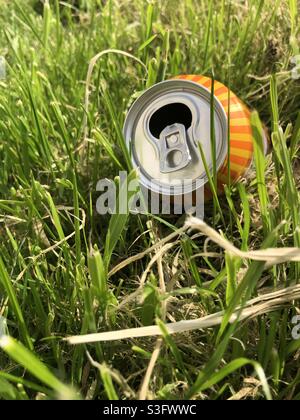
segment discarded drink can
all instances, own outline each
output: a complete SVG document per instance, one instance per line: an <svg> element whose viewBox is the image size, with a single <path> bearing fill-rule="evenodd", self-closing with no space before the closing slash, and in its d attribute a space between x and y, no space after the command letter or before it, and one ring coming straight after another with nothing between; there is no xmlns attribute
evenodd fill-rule
<svg viewBox="0 0 300 420"><path fill-rule="evenodd" d="M170 80L159 83L144 92L134 103L128 113L124 127L124 134L127 145L130 150L134 167L139 167L141 184L155 193L174 196L182 195L182 187L184 180L188 179L193 181L188 193L196 189L196 180L201 180L205 186L206 196L209 195L208 186L208 178L199 148L200 142L209 171L213 170L213 159L211 143L211 99L212 79L204 76L188 75L183 75ZM229 180L232 184L247 173L253 161L253 136L250 118L250 111L242 101L222 83L214 81L214 104L215 161L216 163L218 191L222 191ZM264 140L265 153L267 151L267 136ZM228 120L230 120L230 126L228 131ZM227 117L230 109L230 119Z"/></svg>

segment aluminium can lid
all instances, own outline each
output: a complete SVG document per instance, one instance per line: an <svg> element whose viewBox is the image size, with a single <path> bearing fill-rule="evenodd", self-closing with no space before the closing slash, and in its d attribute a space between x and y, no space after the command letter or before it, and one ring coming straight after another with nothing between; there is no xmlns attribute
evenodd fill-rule
<svg viewBox="0 0 300 420"><path fill-rule="evenodd" d="M197 83L187 80L173 79L156 84L148 89L134 102L127 115L124 126L124 136L131 155L134 167L139 168L141 185L153 191L165 195L181 195L184 187L184 192L189 193L195 190L200 182L207 183L208 179L199 150L199 143L201 144L209 171L212 172L213 164L211 141L211 94L209 90ZM225 111L218 99L214 96L214 122L216 163L217 171L223 165L227 154L227 131L228 123Z"/></svg>

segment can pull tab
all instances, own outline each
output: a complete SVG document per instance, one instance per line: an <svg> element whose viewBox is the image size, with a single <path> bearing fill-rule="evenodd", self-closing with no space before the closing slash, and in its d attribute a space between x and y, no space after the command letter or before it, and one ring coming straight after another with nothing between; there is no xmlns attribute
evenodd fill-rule
<svg viewBox="0 0 300 420"><path fill-rule="evenodd" d="M187 141L186 127L182 124L176 123L175 124L168 126L161 132L160 137L160 169L161 173L170 173L184 168L188 165L191 160L191 157Z"/></svg>

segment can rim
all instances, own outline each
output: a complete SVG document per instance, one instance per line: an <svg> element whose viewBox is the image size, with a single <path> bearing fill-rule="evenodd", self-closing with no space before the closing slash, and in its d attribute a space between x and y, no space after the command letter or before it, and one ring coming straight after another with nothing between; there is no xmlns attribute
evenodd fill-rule
<svg viewBox="0 0 300 420"><path fill-rule="evenodd" d="M131 160L135 168L139 168L140 177L140 181L143 186L157 193L172 196L182 195L182 185L173 185L160 183L154 185L153 181L138 163L138 160L134 152L131 134L139 115L146 106L146 104L165 94L173 88L180 92L191 91L198 93L202 93L202 96L210 101L211 95L211 91L204 86L191 80L181 79L170 79L156 84L145 90L134 102L129 109L125 119L123 133L127 147L131 155ZM228 148L228 118L224 108L218 98L214 95L214 108L218 115L221 125L221 130L222 138L227 140L222 142L220 155L217 161L217 171L219 171L226 159ZM191 193L199 188L199 181L202 181L202 185L207 184L208 180L207 172L204 176L200 176L193 180L193 185L186 193Z"/></svg>

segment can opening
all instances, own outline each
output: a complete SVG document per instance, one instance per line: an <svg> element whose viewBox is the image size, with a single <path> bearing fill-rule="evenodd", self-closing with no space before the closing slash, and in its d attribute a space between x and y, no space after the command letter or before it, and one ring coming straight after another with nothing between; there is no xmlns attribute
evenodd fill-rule
<svg viewBox="0 0 300 420"><path fill-rule="evenodd" d="M172 103L162 107L155 112L152 116L149 123L149 128L151 133L155 138L159 139L161 132L168 126L170 126L176 123L184 125L186 130L191 126L192 122L192 113L188 106L182 103Z"/></svg>

